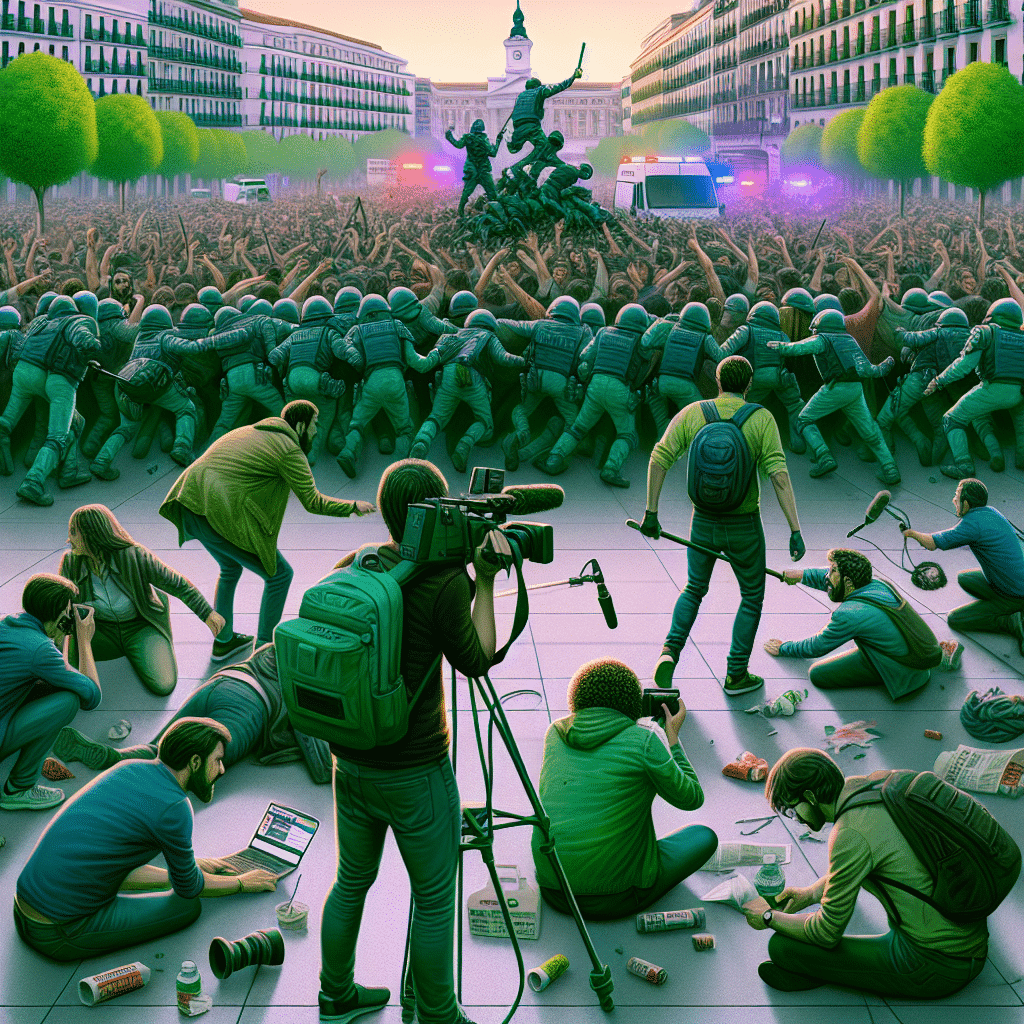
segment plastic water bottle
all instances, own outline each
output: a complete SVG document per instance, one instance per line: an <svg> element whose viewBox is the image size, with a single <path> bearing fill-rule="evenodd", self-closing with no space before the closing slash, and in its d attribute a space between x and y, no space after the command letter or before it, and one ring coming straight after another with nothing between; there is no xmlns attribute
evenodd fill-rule
<svg viewBox="0 0 1024 1024"><path fill-rule="evenodd" d="M183 1015L189 1015L190 1002L201 994L201 977L196 963L190 960L185 960L182 964L181 970L177 977L176 982L177 1001L179 1010Z"/></svg>
<svg viewBox="0 0 1024 1024"><path fill-rule="evenodd" d="M778 863L778 854L766 854L762 859L762 865L754 878L754 885L759 894L766 899L773 909L776 905L776 899L785 887L786 883L784 875Z"/></svg>

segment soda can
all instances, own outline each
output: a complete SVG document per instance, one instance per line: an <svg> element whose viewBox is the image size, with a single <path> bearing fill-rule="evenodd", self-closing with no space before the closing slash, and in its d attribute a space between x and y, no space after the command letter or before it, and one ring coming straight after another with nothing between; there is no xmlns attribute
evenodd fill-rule
<svg viewBox="0 0 1024 1024"><path fill-rule="evenodd" d="M641 933L648 933L680 929L702 928L706 927L706 916L703 908L658 912L650 912L637 915L636 920L637 931Z"/></svg>
<svg viewBox="0 0 1024 1024"><path fill-rule="evenodd" d="M667 980L667 970L637 957L631 957L626 966L629 972L655 985L663 985Z"/></svg>
<svg viewBox="0 0 1024 1024"><path fill-rule="evenodd" d="M541 965L531 970L528 975L528 982L532 991L539 992L545 990L549 985L560 977L569 968L569 961L566 956L559 954L551 957Z"/></svg>
<svg viewBox="0 0 1024 1024"><path fill-rule="evenodd" d="M698 951L711 950L715 949L715 939L714 935L707 933L697 934L692 936L692 944L694 949Z"/></svg>
<svg viewBox="0 0 1024 1024"><path fill-rule="evenodd" d="M150 968L141 962L134 962L99 974L79 979L79 996L82 1003L88 1006L96 1005L147 985L151 976Z"/></svg>

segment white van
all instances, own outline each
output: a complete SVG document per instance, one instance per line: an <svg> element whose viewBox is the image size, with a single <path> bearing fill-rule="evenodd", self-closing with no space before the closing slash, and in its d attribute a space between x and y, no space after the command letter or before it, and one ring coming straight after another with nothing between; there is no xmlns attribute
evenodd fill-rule
<svg viewBox="0 0 1024 1024"><path fill-rule="evenodd" d="M621 159L616 179L614 206L616 210L634 213L639 216L651 216L684 219L715 219L721 216L725 206L720 204L713 178L705 162L699 157L628 156Z"/></svg>
<svg viewBox="0 0 1024 1024"><path fill-rule="evenodd" d="M240 178L230 182L223 182L223 197L226 202L245 204L270 201L271 196L265 180L260 178Z"/></svg>

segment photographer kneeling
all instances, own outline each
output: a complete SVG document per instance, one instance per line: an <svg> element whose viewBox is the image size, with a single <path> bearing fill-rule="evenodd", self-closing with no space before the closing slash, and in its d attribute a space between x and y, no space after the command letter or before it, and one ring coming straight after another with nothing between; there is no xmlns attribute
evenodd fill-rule
<svg viewBox="0 0 1024 1024"><path fill-rule="evenodd" d="M410 878L414 902L409 959L418 1019L431 1024L467 1024L454 989L453 953L457 874L461 831L461 803L451 762L440 664L411 708L408 732L398 743L357 750L334 744L338 867L337 879L324 904L321 933L320 1020L348 1022L360 1014L385 1006L391 996L387 988L366 989L354 983L355 953L366 894L377 875L387 831L391 827ZM462 674L473 678L486 674L496 649L492 582L499 566L487 554L510 555L507 538L495 529L474 553L476 592L464 565L444 567L403 587L402 675L411 696L440 652ZM401 562L399 550L410 505L448 495L448 484L438 469L427 461L408 459L392 464L381 478L376 501L391 538L376 549L386 570ZM349 566L358 552L353 552L334 568Z"/></svg>
<svg viewBox="0 0 1024 1024"><path fill-rule="evenodd" d="M687 714L681 699L675 716L663 705L668 748L655 731L636 724L642 712L642 690L636 674L622 662L608 658L591 661L578 669L567 690L571 714L547 728L538 794L550 819L552 840L583 917L589 920L619 919L645 910L708 861L719 845L715 832L703 824L689 824L657 840L650 810L656 794L682 810L695 810L703 804L704 794L677 736ZM543 834L534 828L532 847L538 882L545 901L564 914L570 911L543 848Z"/></svg>

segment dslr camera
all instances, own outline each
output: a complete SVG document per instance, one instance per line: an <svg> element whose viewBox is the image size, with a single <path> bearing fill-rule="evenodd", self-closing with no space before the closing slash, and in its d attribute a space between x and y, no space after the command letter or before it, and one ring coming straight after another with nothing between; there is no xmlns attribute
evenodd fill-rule
<svg viewBox="0 0 1024 1024"><path fill-rule="evenodd" d="M665 716L661 705L666 703L672 716L678 713L680 693L678 689L673 688L645 687L642 692L642 706L641 717L648 717L664 723Z"/></svg>

